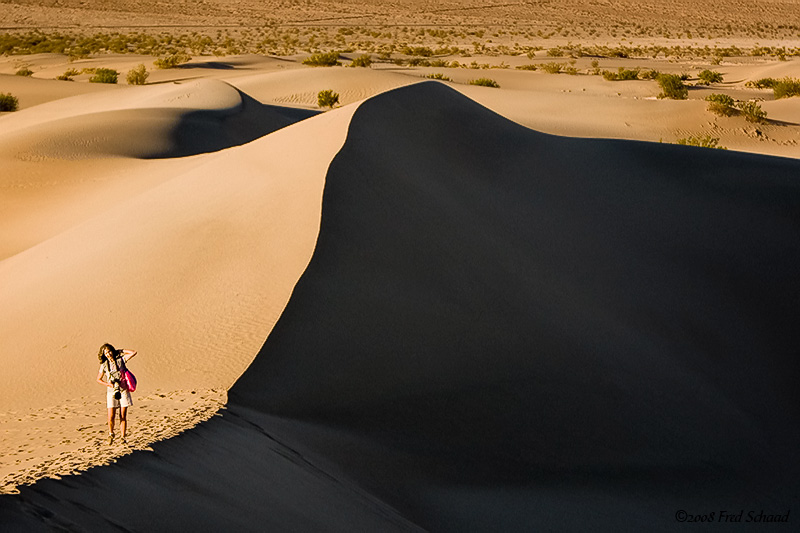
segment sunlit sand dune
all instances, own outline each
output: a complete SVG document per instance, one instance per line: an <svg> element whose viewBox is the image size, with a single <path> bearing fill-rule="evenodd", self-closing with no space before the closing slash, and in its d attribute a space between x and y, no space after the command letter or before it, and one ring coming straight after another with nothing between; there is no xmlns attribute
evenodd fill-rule
<svg viewBox="0 0 800 533"><path fill-rule="evenodd" d="M798 398L797 265L800 260L800 165L797 160L631 141L568 138L542 134L514 123L439 83L429 82L392 90L359 104L296 124L247 145L208 155L202 164L0 264L0 276L16 282L3 290L1 309L14 309L14 323L32 326L0 333L31 348L25 357L12 361L15 389L26 399L35 393L30 381L52 360L40 354L57 340L87 353L116 331L118 343L141 349L137 368L153 387L242 375L230 389L227 409L192 431L82 475L42 481L0 501L4 523L25 529L117 527L131 529L502 530L559 529L674 530L679 509L753 509L781 515L799 503L795 451L800 444ZM75 361L51 387L60 395L93 372L93 361Z"/></svg>

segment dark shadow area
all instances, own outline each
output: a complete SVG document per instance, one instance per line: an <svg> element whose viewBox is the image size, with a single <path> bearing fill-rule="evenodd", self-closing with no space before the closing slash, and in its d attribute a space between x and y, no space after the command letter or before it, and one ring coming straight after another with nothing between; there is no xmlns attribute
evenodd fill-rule
<svg viewBox="0 0 800 533"><path fill-rule="evenodd" d="M169 134L169 149L140 156L146 159L153 159L182 157L217 151L247 143L302 120L317 115L318 111L262 104L239 90L243 103L241 109L234 112L197 111L184 114Z"/></svg>

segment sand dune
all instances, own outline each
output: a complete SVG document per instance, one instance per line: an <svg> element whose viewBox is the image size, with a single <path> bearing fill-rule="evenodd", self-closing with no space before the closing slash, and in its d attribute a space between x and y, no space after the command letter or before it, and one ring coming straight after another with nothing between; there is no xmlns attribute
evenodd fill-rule
<svg viewBox="0 0 800 533"><path fill-rule="evenodd" d="M369 530L503 530L558 529L673 530L678 509L749 508L782 514L799 503L795 451L799 443L796 270L800 255L800 166L796 160L639 142L558 137L527 130L436 82L395 89L357 105L302 122L247 145L204 157L203 164L0 264L0 277L19 281L3 289L1 311L31 329L0 331L2 337L30 347L25 364L12 362L11 374L29 384L47 363L46 348L62 340L76 353L87 353L115 331L114 341L151 355L136 362L149 387L238 375L274 323L278 321L252 364L230 390L228 409L192 431L84 475L43 482L0 500L5 525L33 530L51 527L197 528ZM48 381L57 395L79 387L93 363L75 360L62 382ZM315 155L285 153L308 145L311 138ZM33 334L33 324L46 324L41 340ZM321 178L326 175L319 222ZM114 492L129 495L117 506ZM283 304L304 267L285 310Z"/></svg>

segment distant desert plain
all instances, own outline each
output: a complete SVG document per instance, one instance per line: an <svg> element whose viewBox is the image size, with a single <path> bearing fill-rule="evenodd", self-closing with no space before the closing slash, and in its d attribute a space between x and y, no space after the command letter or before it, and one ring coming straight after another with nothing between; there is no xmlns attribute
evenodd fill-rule
<svg viewBox="0 0 800 533"><path fill-rule="evenodd" d="M699 487L689 500L745 506L732 486L753 486L753 505L776 504L766 515L781 518L798 499L796 477L777 471L799 442L795 319L800 318L796 267L800 249L800 0L749 2L738 0L590 0L503 2L239 1L1 0L0 17L0 480L0 525L21 529L118 527L159 530L166 524L277 530L574 530L604 523L640 530L671 530L685 484ZM107 444L103 387L96 382L98 348L106 342L139 352L129 365L139 379L126 443ZM173 491L186 510L162 523L143 511L155 492ZM125 516L86 495L112 488L132 495ZM271 523L247 517L266 490ZM213 474L194 468L191 456L218 463ZM264 456L252 467L236 450ZM227 491L244 499L232 503L213 495Z"/></svg>

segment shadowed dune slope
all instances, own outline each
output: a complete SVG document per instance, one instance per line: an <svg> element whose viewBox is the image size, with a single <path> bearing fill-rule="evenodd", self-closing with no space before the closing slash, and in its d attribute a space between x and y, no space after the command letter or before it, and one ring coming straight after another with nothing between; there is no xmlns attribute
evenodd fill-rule
<svg viewBox="0 0 800 533"><path fill-rule="evenodd" d="M229 409L195 430L87 474L23 487L19 496L0 498L0 516L10 526L150 529L195 528L371 531L420 527L433 531L675 530L675 511L750 508L782 513L797 504L798 396L797 332L800 246L800 163L790 160L658 144L563 138L536 133L504 119L441 84L428 82L387 92L360 105L352 117L346 142L328 168L317 247L285 310L253 363L229 392Z"/></svg>
<svg viewBox="0 0 800 533"><path fill-rule="evenodd" d="M320 234L313 258L259 356L230 391L230 401L269 413L355 430L416 458L401 471L377 460L363 476L385 491L386 476L421 476L430 482L496 486L535 483L551 476L634 479L646 485L677 487L718 476L719 490L725 493L739 480L765 479L776 502L797 497L776 479L798 446L798 347L800 236L800 163L792 160L637 142L559 138L520 128L440 84L425 83L387 93L362 104L354 115L346 143L328 170ZM424 525L454 524L430 517L447 511L423 511L418 489L410 489L394 503L416 506L414 518ZM360 462L343 452L338 458L356 468Z"/></svg>

